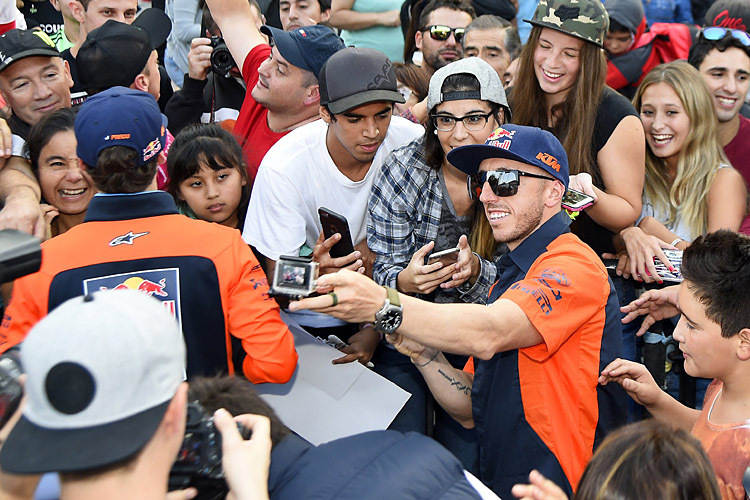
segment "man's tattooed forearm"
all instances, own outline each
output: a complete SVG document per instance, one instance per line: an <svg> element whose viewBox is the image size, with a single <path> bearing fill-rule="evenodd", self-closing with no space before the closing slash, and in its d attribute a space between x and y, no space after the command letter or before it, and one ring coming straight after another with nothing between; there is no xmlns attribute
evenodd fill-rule
<svg viewBox="0 0 750 500"><path fill-rule="evenodd" d="M445 379L449 381L450 385L454 387L459 391L465 394L470 396L471 392L471 384L466 384L454 378L447 374L439 368L438 373L442 375Z"/></svg>

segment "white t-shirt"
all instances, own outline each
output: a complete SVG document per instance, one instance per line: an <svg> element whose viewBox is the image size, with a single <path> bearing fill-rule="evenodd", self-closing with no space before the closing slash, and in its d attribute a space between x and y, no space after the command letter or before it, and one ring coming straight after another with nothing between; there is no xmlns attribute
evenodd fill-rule
<svg viewBox="0 0 750 500"><path fill-rule="evenodd" d="M328 126L322 119L295 129L282 138L267 152L260 165L254 186L243 231L243 239L267 257L276 261L281 255L298 255L301 247L305 244L313 248L322 229L317 209L324 207L347 218L354 246L366 238L366 228L367 206L376 173L391 150L425 133L423 128L405 119L393 116L385 140L378 150L369 170L363 180L355 182L346 177L335 165L327 149L325 140Z"/></svg>

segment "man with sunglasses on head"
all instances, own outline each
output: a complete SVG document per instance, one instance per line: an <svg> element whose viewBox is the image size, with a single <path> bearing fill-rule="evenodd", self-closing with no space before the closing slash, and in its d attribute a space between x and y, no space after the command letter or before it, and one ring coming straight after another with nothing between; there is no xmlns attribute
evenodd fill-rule
<svg viewBox="0 0 750 500"><path fill-rule="evenodd" d="M593 250L569 231L570 217L560 206L570 176L565 149L551 133L532 127L505 125L493 132L484 144L459 147L448 153L448 161L469 176L469 189L479 195L495 240L508 244L510 251L498 261L498 275L486 306L475 304L432 304L380 286L362 276L345 271L320 277L318 291L330 293L292 303L291 310L312 309L351 321L375 321L375 327L419 368L437 401L463 426L476 427L480 450L480 479L502 498L512 498L511 486L525 480L531 470L537 469L571 495L596 445L609 431L624 423L627 413L625 392L596 383L601 369L623 352L617 295L603 265ZM463 371L452 367L442 355L443 350L475 356Z"/></svg>
<svg viewBox="0 0 750 500"><path fill-rule="evenodd" d="M721 27L705 27L702 31L690 50L688 62L698 70L706 83L712 95L714 106L719 122L719 139L726 155L732 165L742 174L746 183L750 188L750 120L739 114L750 86L750 34L741 30L733 30ZM750 218L747 217L739 231L750 235Z"/></svg>
<svg viewBox="0 0 750 500"><path fill-rule="evenodd" d="M475 16L475 12L470 3L464 0L432 0L424 9L420 15L419 28L415 35L415 47L422 52L422 67L431 75L436 70L456 60L463 58L462 42L466 27L471 23Z"/></svg>

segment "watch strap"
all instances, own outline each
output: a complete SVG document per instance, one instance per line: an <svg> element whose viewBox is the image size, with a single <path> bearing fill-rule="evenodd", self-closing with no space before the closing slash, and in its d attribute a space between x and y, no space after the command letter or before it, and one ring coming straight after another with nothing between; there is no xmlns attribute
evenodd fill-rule
<svg viewBox="0 0 750 500"><path fill-rule="evenodd" d="M387 298L390 304L395 306L397 307L401 307L399 295L398 291L396 289L388 287L384 287L386 290L387 294Z"/></svg>

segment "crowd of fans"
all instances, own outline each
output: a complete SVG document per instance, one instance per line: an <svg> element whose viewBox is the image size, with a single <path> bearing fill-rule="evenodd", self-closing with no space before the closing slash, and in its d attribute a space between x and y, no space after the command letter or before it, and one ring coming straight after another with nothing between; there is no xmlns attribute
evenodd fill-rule
<svg viewBox="0 0 750 500"><path fill-rule="evenodd" d="M203 483L171 484L174 456L183 456L193 400L201 403L223 438L224 495L234 498L600 498L745 499L750 476L750 308L743 289L750 277L750 6L744 0L403 0L171 0L147 7L134 0L26 0L0 7L0 229L16 229L42 239L42 269L0 286L4 313L0 331L0 377L8 358L21 363L25 400L0 432L0 499L46 498L39 474L59 473L52 495L61 498L212 498ZM388 429L349 437L315 447L288 429L252 389L252 384L289 382L299 361L286 317L321 339L342 338L340 363L361 362L411 395ZM318 266L313 296L280 297L270 282L289 257ZM346 228L329 226L326 217L345 219ZM589 200L572 208L569 194Z"/></svg>

